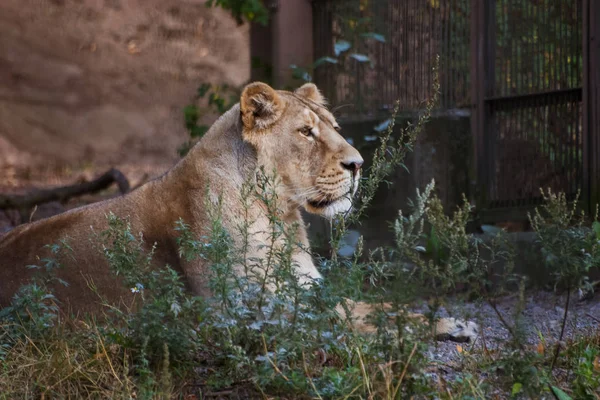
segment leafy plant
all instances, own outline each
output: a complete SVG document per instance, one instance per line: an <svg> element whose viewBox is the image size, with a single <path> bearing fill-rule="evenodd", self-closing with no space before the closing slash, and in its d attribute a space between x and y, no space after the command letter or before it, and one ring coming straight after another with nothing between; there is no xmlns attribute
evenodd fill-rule
<svg viewBox="0 0 600 400"><path fill-rule="evenodd" d="M24 334L37 337L45 333L57 323L59 306L58 302L49 286L53 281L65 286L69 284L56 276L56 270L61 268L61 263L57 261L58 257L66 251L71 253L72 249L65 238L58 243L44 246L50 251L50 257L41 258L42 266L32 265L26 267L31 270L36 270L37 274L32 279L31 283L21 287L14 297L10 306L0 309L0 323L8 323L14 328L19 328L13 334L17 336Z"/></svg>
<svg viewBox="0 0 600 400"><path fill-rule="evenodd" d="M168 265L158 270L152 267L154 247L148 252L142 238L134 235L129 224L111 213L108 217L108 229L100 234L105 256L113 272L122 277L125 285L141 302L140 307L134 303L128 310L122 311L105 302L107 306L112 312L114 320L113 328L107 328L107 334L115 343L122 344L139 353L141 365L150 365L158 360L175 364L191 361L197 348L195 328L197 323L202 320L203 300L198 297L190 296L185 290L184 285L179 274ZM167 353L173 360L164 359Z"/></svg>
<svg viewBox="0 0 600 400"><path fill-rule="evenodd" d="M207 7L220 7L229 11L236 20L238 24L242 24L245 20L258 23L262 25L267 25L269 17L269 13L262 0L209 0L205 3Z"/></svg>
<svg viewBox="0 0 600 400"><path fill-rule="evenodd" d="M290 66L294 78L306 82L312 82L315 70L322 66L326 66L343 68L343 66L351 62L366 63L372 64L369 56L360 52L357 48L363 43L368 43L372 41L385 43L385 37L379 33L368 31L370 26L368 19L361 19L349 29L349 33L344 35L334 43L334 54L321 57L314 61L310 66L304 67L293 64Z"/></svg>
<svg viewBox="0 0 600 400"><path fill-rule="evenodd" d="M205 115L213 112L219 115L224 113L239 101L240 90L225 84L221 85L215 85L204 83L198 89L193 103L186 106L183 111L185 126L188 132L189 139L178 148L178 153L181 157L185 156L196 143L201 138L207 133L210 127L209 125L199 123L200 119ZM201 99L206 99L208 106L200 108L197 104Z"/></svg>
<svg viewBox="0 0 600 400"><path fill-rule="evenodd" d="M591 224L587 223L585 213L578 213L578 195L570 205L564 193L553 193L549 188L547 192L542 192L545 204L530 217L531 224L536 233L548 272L552 277L555 288L561 286L571 289L580 289L593 292L593 286L588 278L591 270L600 267L600 241L598 215Z"/></svg>
<svg viewBox="0 0 600 400"><path fill-rule="evenodd" d="M575 377L573 383L575 399L597 399L597 395L600 390L600 353L598 340L590 342L585 341L577 346L576 346L570 357L574 364L573 369Z"/></svg>

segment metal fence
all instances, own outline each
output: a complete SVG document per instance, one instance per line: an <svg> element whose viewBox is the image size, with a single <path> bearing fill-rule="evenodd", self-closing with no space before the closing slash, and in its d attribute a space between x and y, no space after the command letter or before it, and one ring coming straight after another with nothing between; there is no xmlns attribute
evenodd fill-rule
<svg viewBox="0 0 600 400"><path fill-rule="evenodd" d="M436 54L441 56L440 78L442 89L440 106L444 108L469 107L469 45L470 27L469 0L389 0L385 1L345 0L318 0L313 2L314 50L316 59L329 56L337 57L339 63L332 65L323 64L315 69L315 79L323 89L326 95L334 104L349 105L342 114L346 116L370 117L390 114L389 110L399 99L401 108L406 110L418 108L432 93L432 70ZM345 43L349 48L335 46L339 43Z"/></svg>
<svg viewBox="0 0 600 400"><path fill-rule="evenodd" d="M580 189L584 189L584 147L582 87L583 83L583 0L497 0L477 2L474 7L473 38L483 51L473 61L472 69L478 71L472 94L474 99L473 132L478 146L476 150L479 197L479 205L496 219L507 218L515 219L526 217L526 213L543 200L539 188L565 193L569 199L574 199Z"/></svg>
<svg viewBox="0 0 600 400"><path fill-rule="evenodd" d="M337 54L341 62L315 69L315 78L335 105L351 104L341 116L367 119L385 113L398 98L403 110L415 110L431 95L432 69L434 56L440 54L441 110L456 108L468 109L471 113L477 186L476 195L479 208L493 219L523 218L531 207L540 204L540 187L565 192L572 199L580 189L587 207L599 199L600 153L598 118L599 42L598 38L600 6L595 0L314 0L314 46L316 58ZM340 58L339 41L349 41L351 45ZM361 62L350 54L366 55ZM374 33L382 36L373 41Z"/></svg>

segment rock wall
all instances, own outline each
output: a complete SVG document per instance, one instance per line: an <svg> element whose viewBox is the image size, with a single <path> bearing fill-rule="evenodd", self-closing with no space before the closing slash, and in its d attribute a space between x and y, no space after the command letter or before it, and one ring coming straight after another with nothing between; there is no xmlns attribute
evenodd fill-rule
<svg viewBox="0 0 600 400"><path fill-rule="evenodd" d="M181 109L191 101L198 86L204 82L221 82L240 85L249 79L250 65L248 26L238 26L225 10L207 8L203 0L1 0L0 5L0 167L7 164L100 163L117 163L134 159L170 163L176 158L176 148L186 139Z"/></svg>

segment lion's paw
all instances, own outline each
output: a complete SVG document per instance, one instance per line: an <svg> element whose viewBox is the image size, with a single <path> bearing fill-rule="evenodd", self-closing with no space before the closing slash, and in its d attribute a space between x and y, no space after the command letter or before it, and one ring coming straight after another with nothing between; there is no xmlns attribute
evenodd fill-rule
<svg viewBox="0 0 600 400"><path fill-rule="evenodd" d="M436 329L436 340L449 340L457 342L469 342L473 343L477 338L479 334L479 327L475 322L458 320L454 318L442 318L437 322Z"/></svg>

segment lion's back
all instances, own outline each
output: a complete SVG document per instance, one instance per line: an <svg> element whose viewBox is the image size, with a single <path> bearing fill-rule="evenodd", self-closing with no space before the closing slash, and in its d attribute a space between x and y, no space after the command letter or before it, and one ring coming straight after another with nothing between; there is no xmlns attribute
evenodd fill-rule
<svg viewBox="0 0 600 400"><path fill-rule="evenodd" d="M68 298L71 303L95 303L99 299L87 285L93 280L94 285L120 291L121 286L108 269L107 263L93 238L94 232L99 233L108 226L104 215L111 204L103 202L71 210L49 218L19 226L0 237L0 306L6 306L21 286L30 282L32 277L45 269L27 267L33 265L43 267L47 259L57 259L62 267L55 271L58 277L68 283L70 286L54 285L58 298ZM60 249L57 254L52 253L49 245L58 245Z"/></svg>

